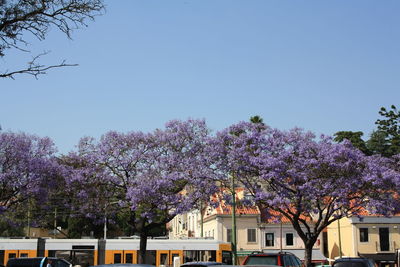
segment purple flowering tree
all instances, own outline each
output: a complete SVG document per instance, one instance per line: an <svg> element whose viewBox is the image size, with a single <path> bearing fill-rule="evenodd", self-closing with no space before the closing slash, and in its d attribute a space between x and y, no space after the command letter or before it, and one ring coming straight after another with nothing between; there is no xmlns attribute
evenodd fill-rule
<svg viewBox="0 0 400 267"><path fill-rule="evenodd" d="M216 166L224 172L233 175L254 195L256 202L263 211L273 210L289 220L305 245L305 265L310 266L312 258L312 249L320 234L328 225L337 220L344 217L355 215L362 209L366 209L374 213L389 215L398 208L398 203L393 197L399 182L399 176L388 160L377 156L367 157L348 142L337 144L333 142L331 138L323 136L317 140L312 133L296 129L287 132L269 128L259 123L238 123L218 133L212 143L214 150L213 157L218 160Z"/></svg>
<svg viewBox="0 0 400 267"><path fill-rule="evenodd" d="M47 192L42 185L46 184L50 184L53 176L57 171L57 163L54 157L56 150L52 141L48 138L42 138L35 136L22 133L2 132L0 136L0 212L8 210L29 199L34 200L39 203L43 201L47 198Z"/></svg>
<svg viewBox="0 0 400 267"><path fill-rule="evenodd" d="M129 210L129 223L140 236L140 245L139 262L144 263L148 236L150 230L164 225L172 219L175 215L189 210L201 199L212 194L216 189L212 180L212 175L206 165L210 162L204 152L208 130L204 121L190 120L186 121L170 121L164 130L156 130L152 133L132 132L126 134L114 132L107 133L97 142L89 138L83 139L80 144L78 154L85 162L85 169L90 168L89 173L97 173L97 175L87 175L77 176L73 179L96 179L109 188L108 193L112 193L111 199L118 202L119 207ZM82 192L83 199L87 196Z"/></svg>

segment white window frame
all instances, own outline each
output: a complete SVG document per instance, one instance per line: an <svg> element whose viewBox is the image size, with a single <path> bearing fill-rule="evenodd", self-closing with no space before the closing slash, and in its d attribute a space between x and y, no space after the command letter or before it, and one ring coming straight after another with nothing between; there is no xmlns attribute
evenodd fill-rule
<svg viewBox="0 0 400 267"><path fill-rule="evenodd" d="M264 232L264 247L266 247L271 248L276 246L276 242L275 237L276 236L274 231L269 231L271 232ZM267 234L272 234L273 236L273 240L272 238L273 244L272 246L267 246Z"/></svg>
<svg viewBox="0 0 400 267"><path fill-rule="evenodd" d="M257 243L257 229L255 228L248 228L247 231L247 243ZM249 230L254 230L254 241L249 241L250 234L249 236Z"/></svg>
<svg viewBox="0 0 400 267"><path fill-rule="evenodd" d="M359 239L358 239L360 243L365 244L369 243L370 236L369 238L370 232L368 227L360 227L359 230ZM361 241L361 229L367 229L367 241ZM379 237L379 234L378 235Z"/></svg>
<svg viewBox="0 0 400 267"><path fill-rule="evenodd" d="M228 242L232 242L232 229L228 228L226 230L226 236L227 234L226 241Z"/></svg>

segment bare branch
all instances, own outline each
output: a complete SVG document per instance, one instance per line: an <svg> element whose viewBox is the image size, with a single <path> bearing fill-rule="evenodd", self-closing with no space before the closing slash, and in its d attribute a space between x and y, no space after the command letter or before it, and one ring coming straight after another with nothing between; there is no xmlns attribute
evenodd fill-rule
<svg viewBox="0 0 400 267"><path fill-rule="evenodd" d="M34 57L33 58L28 64L26 68L20 70L14 71L9 72L7 71L1 74L0 73L0 78L9 78L14 79L14 76L18 74L28 74L33 76L37 79L39 75L47 74L46 73L46 71L50 69L63 67L67 67L78 66L78 64L67 64L65 60L63 60L60 64L47 66L46 65L42 65L36 62L39 58L47 54L48 54L48 52L44 52Z"/></svg>
<svg viewBox="0 0 400 267"><path fill-rule="evenodd" d="M95 17L104 13L104 5L102 0L38 0L34 1L30 0L0 0L0 57L4 57L7 51L13 49L28 53L30 53L28 40L26 40L27 36L31 34L41 41L45 40L48 32L51 27L55 27L65 34L67 38L71 38L72 31L87 26L87 20L94 20ZM13 78L17 74L28 74L38 78L38 76L46 73L48 69L70 66L76 66L76 64L66 64L64 60L62 63L48 66L37 63L37 60L41 55L34 57L33 62L29 62L27 67L20 70L12 71L6 71L0 75L0 78Z"/></svg>

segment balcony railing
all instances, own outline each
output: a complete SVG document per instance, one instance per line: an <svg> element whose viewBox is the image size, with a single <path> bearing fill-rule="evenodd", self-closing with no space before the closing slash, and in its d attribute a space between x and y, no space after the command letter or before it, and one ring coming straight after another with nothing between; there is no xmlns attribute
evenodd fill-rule
<svg viewBox="0 0 400 267"><path fill-rule="evenodd" d="M400 248L398 243L394 242L396 241L389 242L389 246L388 249L382 249L380 242L376 241L375 244L376 248L376 252L385 253L393 253L398 249Z"/></svg>

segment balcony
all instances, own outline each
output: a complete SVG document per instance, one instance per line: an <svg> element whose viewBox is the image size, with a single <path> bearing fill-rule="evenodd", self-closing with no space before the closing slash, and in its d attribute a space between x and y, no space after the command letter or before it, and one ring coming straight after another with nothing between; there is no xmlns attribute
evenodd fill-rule
<svg viewBox="0 0 400 267"><path fill-rule="evenodd" d="M376 252L379 253L395 253L396 249L398 249L400 248L399 244L394 241L390 242L386 242L382 243L377 241L375 242Z"/></svg>

